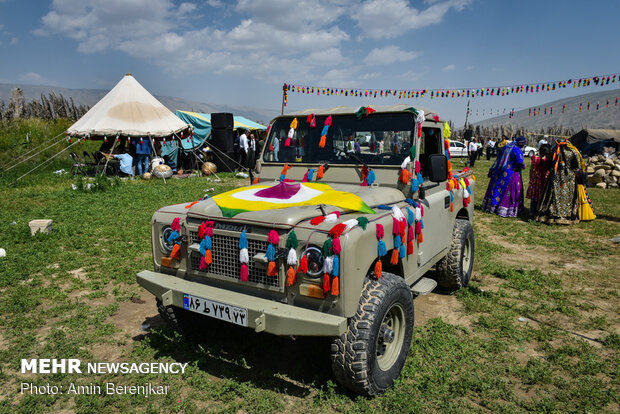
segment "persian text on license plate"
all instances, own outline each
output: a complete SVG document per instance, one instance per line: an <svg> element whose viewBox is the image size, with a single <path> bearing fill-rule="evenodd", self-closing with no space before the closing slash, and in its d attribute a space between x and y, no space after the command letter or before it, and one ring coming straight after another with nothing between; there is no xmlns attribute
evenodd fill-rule
<svg viewBox="0 0 620 414"><path fill-rule="evenodd" d="M183 296L183 305L184 309L205 315L231 323L247 327L247 309L234 306L203 298L184 293Z"/></svg>

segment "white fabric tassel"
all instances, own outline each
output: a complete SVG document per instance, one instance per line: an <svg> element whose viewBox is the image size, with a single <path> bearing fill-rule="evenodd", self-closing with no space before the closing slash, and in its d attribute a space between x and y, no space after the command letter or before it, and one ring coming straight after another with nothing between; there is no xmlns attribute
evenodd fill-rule
<svg viewBox="0 0 620 414"><path fill-rule="evenodd" d="M415 220L420 221L422 218L421 208L420 207L416 207L415 210Z"/></svg>
<svg viewBox="0 0 620 414"><path fill-rule="evenodd" d="M338 219L338 215L334 214L329 214L325 216L325 220L324 221L328 223L335 223Z"/></svg>
<svg viewBox="0 0 620 414"><path fill-rule="evenodd" d="M346 230L348 231L350 230L358 224L358 221L355 219L351 219L344 222L342 223L346 225Z"/></svg>
<svg viewBox="0 0 620 414"><path fill-rule="evenodd" d="M393 217L397 219L399 221L405 217L401 210L397 206L393 206L392 209L392 213Z"/></svg>
<svg viewBox="0 0 620 414"><path fill-rule="evenodd" d="M295 130L292 128L290 128L288 134L288 138L294 138L294 136Z"/></svg>
<svg viewBox="0 0 620 414"><path fill-rule="evenodd" d="M248 250L247 248L244 248L240 249L239 257L240 263L244 263L247 264L249 263L249 259Z"/></svg>
<svg viewBox="0 0 620 414"><path fill-rule="evenodd" d="M292 248L290 248L289 251L287 258L287 264L293 266L297 265L297 256L296 249Z"/></svg>
<svg viewBox="0 0 620 414"><path fill-rule="evenodd" d="M324 262L323 273L331 274L333 269L333 256L327 256L329 257L325 257Z"/></svg>
<svg viewBox="0 0 620 414"><path fill-rule="evenodd" d="M407 165L411 162L411 157L409 156L407 156L401 165L401 169L406 169Z"/></svg>

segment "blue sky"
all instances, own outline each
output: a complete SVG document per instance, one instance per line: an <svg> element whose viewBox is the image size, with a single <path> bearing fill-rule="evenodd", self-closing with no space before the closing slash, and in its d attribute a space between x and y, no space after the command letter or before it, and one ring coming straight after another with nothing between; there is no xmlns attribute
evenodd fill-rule
<svg viewBox="0 0 620 414"><path fill-rule="evenodd" d="M169 0L0 0L0 82L54 85L72 88L110 89L129 71L153 94L174 96L209 103L270 108L279 113L283 83L350 88L394 89L461 88L530 83L620 72L619 41L620 1L525 0L517 1L489 0L235 0L190 0L182 2ZM522 108L573 95L595 91L596 86L545 93L476 99L471 108ZM288 110L316 107L376 105L404 102L397 99L368 99L290 94ZM467 99L408 99L413 106L429 106L458 125L463 123Z"/></svg>

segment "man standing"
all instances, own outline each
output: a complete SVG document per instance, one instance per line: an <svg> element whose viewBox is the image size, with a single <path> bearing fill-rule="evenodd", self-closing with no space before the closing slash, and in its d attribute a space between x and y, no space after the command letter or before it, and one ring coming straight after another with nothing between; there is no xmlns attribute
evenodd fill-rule
<svg viewBox="0 0 620 414"><path fill-rule="evenodd" d="M540 152L542 145L548 144L547 138L549 137L546 135L544 135L539 141L537 147L537 148Z"/></svg>
<svg viewBox="0 0 620 414"><path fill-rule="evenodd" d="M470 141L468 146L470 162L470 167L473 168L477 157L477 152L478 148L476 143L476 139L472 137Z"/></svg>
<svg viewBox="0 0 620 414"><path fill-rule="evenodd" d="M495 144L494 138L490 138L487 142L486 155L486 159L489 160L490 160L491 156L492 155L494 150Z"/></svg>
<svg viewBox="0 0 620 414"><path fill-rule="evenodd" d="M248 140L245 129L239 137L239 144L240 158L239 162L241 168L242 167L246 166L246 162L248 150Z"/></svg>

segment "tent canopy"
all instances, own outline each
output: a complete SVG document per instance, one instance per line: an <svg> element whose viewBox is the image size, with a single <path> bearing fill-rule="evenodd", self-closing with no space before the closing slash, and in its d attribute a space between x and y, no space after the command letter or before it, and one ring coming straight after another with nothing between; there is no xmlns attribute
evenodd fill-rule
<svg viewBox="0 0 620 414"><path fill-rule="evenodd" d="M569 139L572 144L576 146L583 155L593 155L602 152L602 147L611 145L616 146L620 143L620 130L608 129L583 129L574 135Z"/></svg>
<svg viewBox="0 0 620 414"><path fill-rule="evenodd" d="M210 136L211 128L211 114L199 113L188 111L177 110L175 113L181 120L193 126L195 139L197 146ZM234 124L233 129L241 129L266 131L266 126L259 124L241 116L234 116ZM191 148L191 143L186 144L187 140L183 140L183 146L190 145Z"/></svg>
<svg viewBox="0 0 620 414"><path fill-rule="evenodd" d="M69 135L84 137L89 136L93 138L120 135L132 137L168 137L186 130L191 127L175 115L148 92L131 74L126 74L115 87L111 90L82 117L67 130Z"/></svg>

